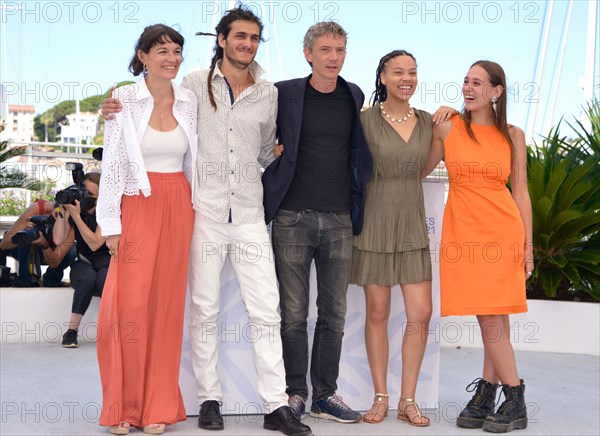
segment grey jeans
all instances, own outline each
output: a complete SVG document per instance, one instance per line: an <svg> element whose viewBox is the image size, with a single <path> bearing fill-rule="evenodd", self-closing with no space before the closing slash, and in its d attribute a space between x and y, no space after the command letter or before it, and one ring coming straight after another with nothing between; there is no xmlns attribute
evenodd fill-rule
<svg viewBox="0 0 600 436"><path fill-rule="evenodd" d="M314 258L317 275L317 321L314 333L310 373L313 389L312 400L316 401L326 398L336 392L346 311L346 297L351 265L353 235L350 214L346 212L293 211L279 210L273 222L272 238L277 276L279 284L281 315L281 333L288 395L300 395L306 400L308 396L308 388L306 380L308 365L308 340L307 321L309 308L310 276L311 265Z"/></svg>

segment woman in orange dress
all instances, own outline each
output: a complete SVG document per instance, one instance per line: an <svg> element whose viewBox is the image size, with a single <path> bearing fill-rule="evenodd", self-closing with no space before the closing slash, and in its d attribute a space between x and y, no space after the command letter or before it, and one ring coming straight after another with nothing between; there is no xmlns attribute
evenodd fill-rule
<svg viewBox="0 0 600 436"><path fill-rule="evenodd" d="M518 376L513 348L510 342L509 314L527 312L525 282L533 270L531 208L527 186L525 137L521 129L506 124L506 81L504 71L498 64L488 61L479 61L471 66L463 83L464 109L461 115L452 117L450 121L434 126L431 153L422 175L428 175L443 158L447 167L450 187L444 215L440 256L441 315L476 315L480 326L484 348L483 375L471 384L476 393L456 421L459 427L480 428L492 432L504 432L527 427L527 413L524 398L524 383ZM495 412L495 398L499 381L506 399ZM510 175L511 191L505 186Z"/></svg>
<svg viewBox="0 0 600 436"><path fill-rule="evenodd" d="M108 426L111 434L128 434L130 426L141 427L146 434L162 434L166 426L186 419L186 413L178 385L189 249L193 227L192 192L197 139L197 103L193 93L172 84L182 62L183 37L170 27L159 24L147 27L140 37L129 69L136 75L144 73L138 83L115 89L116 98L123 102L123 109L106 123L104 156L97 215L102 234L112 256L99 311L97 351L103 392L103 402L100 425Z"/></svg>

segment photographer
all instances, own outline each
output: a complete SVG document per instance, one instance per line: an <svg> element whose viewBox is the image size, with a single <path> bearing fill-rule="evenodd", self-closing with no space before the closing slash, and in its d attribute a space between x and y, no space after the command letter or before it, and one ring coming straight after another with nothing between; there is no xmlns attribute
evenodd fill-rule
<svg viewBox="0 0 600 436"><path fill-rule="evenodd" d="M46 287L61 287L64 270L75 260L75 252L72 241L62 245L60 249L53 249L50 243L32 220L35 216L52 218L55 207L55 203L45 200L36 200L22 213L14 224L5 234L0 243L0 249L2 257L2 265L6 265L6 257L10 256L18 260L18 267L17 278L11 282L11 287L39 287L38 282L31 276L40 273L40 265L42 261L49 266L42 278L42 284ZM24 239L23 243L17 243L19 239Z"/></svg>
<svg viewBox="0 0 600 436"><path fill-rule="evenodd" d="M96 221L95 211L99 188L100 173L87 173L78 184L75 196L82 200L74 199L71 204L63 204L64 211L57 216L53 232L54 241L58 246L65 241L75 239L78 259L72 264L70 277L74 292L72 311L67 332L63 336L62 346L68 348L74 348L78 346L77 337L78 328L82 318L89 306L94 295L101 296L110 260L109 252Z"/></svg>

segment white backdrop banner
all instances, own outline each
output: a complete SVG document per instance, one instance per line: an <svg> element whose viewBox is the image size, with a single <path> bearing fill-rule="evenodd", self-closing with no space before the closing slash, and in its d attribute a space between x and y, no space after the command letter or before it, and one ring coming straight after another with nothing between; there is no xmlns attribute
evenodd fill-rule
<svg viewBox="0 0 600 436"><path fill-rule="evenodd" d="M218 369L224 397L222 414L263 414L262 402L257 394L256 369L252 346L252 341L256 339L256 328L248 321L246 309L241 299L239 288L230 264L226 262L221 278L221 304L217 335L219 340L219 365ZM363 287L350 285L347 296L347 312L337 392L349 406L357 410L367 410L372 404L374 392L364 342L365 307ZM438 408L440 334L439 283L439 251L444 202L444 182L438 183L424 183L427 227L429 233L433 272L433 312L427 346L415 398L424 408ZM388 377L388 388L390 395L390 407L395 408L400 395L401 371L402 367L401 350L403 333L406 326L406 317L400 287L396 286L393 291L389 328L390 354ZM180 385L188 415L198 415L198 407L196 385L191 360L191 349L189 333L189 296L188 292L184 325L183 346L181 362ZM316 276L314 266L311 272L311 304L308 323L309 345L311 347L316 321ZM306 410L310 407L310 394Z"/></svg>

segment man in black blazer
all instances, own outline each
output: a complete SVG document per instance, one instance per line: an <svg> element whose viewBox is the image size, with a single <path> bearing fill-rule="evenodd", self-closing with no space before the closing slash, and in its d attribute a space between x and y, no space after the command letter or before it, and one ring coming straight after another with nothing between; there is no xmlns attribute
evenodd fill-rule
<svg viewBox="0 0 600 436"><path fill-rule="evenodd" d="M365 97L358 86L338 76L345 60L347 35L341 26L333 21L314 24L307 32L304 39L304 54L312 69L311 76L277 83L278 95L277 137L284 150L283 154L265 170L263 177L265 214L267 223L273 220L272 238L280 295L283 353L290 406L299 418L304 413L308 392L306 378L308 367L308 340L307 325L311 263L315 260L318 288L317 304L318 317L314 335L311 364L311 380L313 388L310 416L348 423L360 421L361 415L345 404L336 392L346 311L346 295L351 265L353 234L359 234L362 228L366 185L372 173L372 157L365 140L359 117Z"/></svg>

